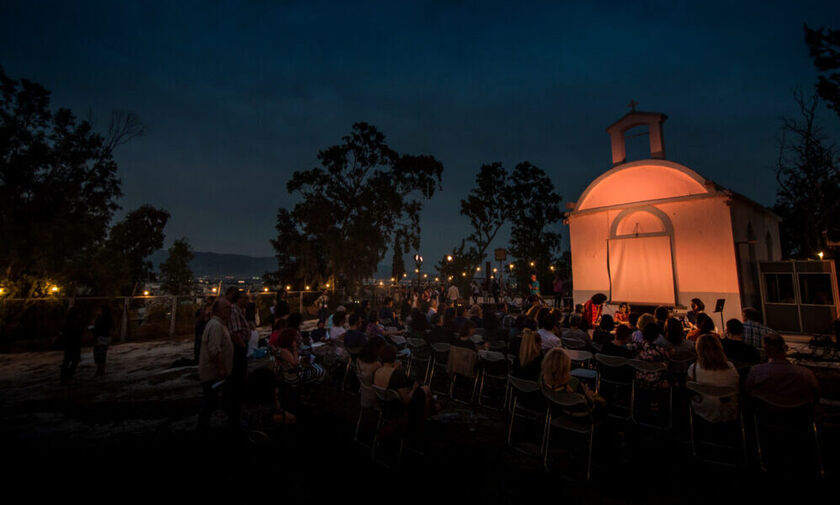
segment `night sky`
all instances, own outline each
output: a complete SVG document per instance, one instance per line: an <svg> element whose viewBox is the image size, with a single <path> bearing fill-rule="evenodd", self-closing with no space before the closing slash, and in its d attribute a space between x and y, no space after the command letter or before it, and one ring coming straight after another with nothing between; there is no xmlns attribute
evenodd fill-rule
<svg viewBox="0 0 840 505"><path fill-rule="evenodd" d="M391 146L399 152L432 154L444 163L443 188L424 209L422 254L428 259L439 258L469 232L469 222L459 215L459 205L481 164L500 160L510 168L525 159L548 171L565 201L574 201L593 178L611 167L606 127L626 112L629 100L638 100L640 110L664 112L667 157L768 206L775 198L774 164L781 116L796 116L793 90L811 91L817 76L803 39L803 24L840 28L840 8L836 2L679 3L602 2L598 5L558 6L559 2L516 5L512 2L239 2L22 2L0 1L0 62L9 76L34 80L52 91L53 106L67 106L86 118L90 109L103 127L112 108L135 111L150 128L149 134L117 151L124 193L123 210L149 203L171 211L166 243L185 235L196 250L271 256L276 209L294 203L284 188L293 170L314 167L318 150L338 143L356 121L368 121L384 132ZM834 139L840 138L837 115L824 111L822 121Z"/></svg>

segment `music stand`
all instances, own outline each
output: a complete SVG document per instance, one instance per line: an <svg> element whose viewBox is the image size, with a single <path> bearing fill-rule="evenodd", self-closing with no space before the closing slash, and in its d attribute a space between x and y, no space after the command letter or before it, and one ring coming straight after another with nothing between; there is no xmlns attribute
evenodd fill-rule
<svg viewBox="0 0 840 505"><path fill-rule="evenodd" d="M725 303L725 298L721 298L716 300L715 308L713 312L716 313L720 313L721 323L721 330L722 334L725 330L725 327L723 315L723 310Z"/></svg>

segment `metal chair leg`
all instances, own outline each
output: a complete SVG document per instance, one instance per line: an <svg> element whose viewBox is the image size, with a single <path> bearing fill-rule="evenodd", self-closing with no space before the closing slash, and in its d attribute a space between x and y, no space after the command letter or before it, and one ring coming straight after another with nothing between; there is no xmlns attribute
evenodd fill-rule
<svg viewBox="0 0 840 505"><path fill-rule="evenodd" d="M695 440L695 433L693 417L694 417L690 406L689 407L689 418L690 438L692 454L693 457L697 457L697 454Z"/></svg>
<svg viewBox="0 0 840 505"><path fill-rule="evenodd" d="M813 429L815 444L819 475L820 479L825 479L825 474L823 464L818 431L816 420L813 423Z"/></svg>
<svg viewBox="0 0 840 505"><path fill-rule="evenodd" d="M511 413L511 417L509 425L507 440L508 447L511 445L511 440L513 427L515 416L515 411L517 402L517 398L513 397L513 405Z"/></svg>
<svg viewBox="0 0 840 505"><path fill-rule="evenodd" d="M550 471L548 463L549 453L550 438L551 428L550 430L551 422L551 417L550 413L546 413L546 423L544 432L543 453L543 465L546 472Z"/></svg>
<svg viewBox="0 0 840 505"><path fill-rule="evenodd" d="M763 457L763 453L760 440L759 425L755 413L753 413L753 418L755 431L757 452L759 463L760 468L763 473L767 471L764 461Z"/></svg>
<svg viewBox="0 0 840 505"><path fill-rule="evenodd" d="M595 426L593 423L590 429L590 435L587 464L586 479L589 482L591 475L591 467L592 455L594 443Z"/></svg>

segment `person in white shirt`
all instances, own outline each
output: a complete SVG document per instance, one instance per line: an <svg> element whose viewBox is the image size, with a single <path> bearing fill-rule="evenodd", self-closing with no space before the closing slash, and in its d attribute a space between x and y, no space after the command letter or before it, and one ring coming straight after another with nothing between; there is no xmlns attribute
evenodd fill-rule
<svg viewBox="0 0 840 505"><path fill-rule="evenodd" d="M688 368L688 380L708 385L739 388L739 375L733 364L727 359L719 338L714 334L707 333L700 336L696 343L697 361ZM697 415L710 422L722 422L734 420L738 415L738 405L737 398L727 398L724 403L716 398L702 396L693 398L693 407Z"/></svg>
<svg viewBox="0 0 840 505"><path fill-rule="evenodd" d="M453 283L448 289L447 294L447 298L449 299L453 306L456 304L460 296L458 287Z"/></svg>
<svg viewBox="0 0 840 505"><path fill-rule="evenodd" d="M346 312L335 312L332 318L333 325L330 329L327 339L337 343L343 342L343 335L347 331L344 325L346 316Z"/></svg>
<svg viewBox="0 0 840 505"><path fill-rule="evenodd" d="M212 318L206 324L201 339L198 371L202 389L202 395L198 420L198 431L203 434L207 432L211 414L219 406L219 395L223 390L222 385L228 386L225 381L232 372L234 349L227 323L231 313L231 305L224 296L215 300L212 306ZM235 417L228 404L228 412L229 422L233 423ZM224 391L229 393L229 387L225 387Z"/></svg>
<svg viewBox="0 0 840 505"><path fill-rule="evenodd" d="M540 328L538 331L541 341L541 347L544 352L552 348L561 346L561 340L553 331L556 324L556 318L554 314L548 313L541 318L540 322Z"/></svg>
<svg viewBox="0 0 840 505"><path fill-rule="evenodd" d="M437 313L438 305L438 300L434 297L429 303L429 309L426 315L429 320L431 320L432 316Z"/></svg>

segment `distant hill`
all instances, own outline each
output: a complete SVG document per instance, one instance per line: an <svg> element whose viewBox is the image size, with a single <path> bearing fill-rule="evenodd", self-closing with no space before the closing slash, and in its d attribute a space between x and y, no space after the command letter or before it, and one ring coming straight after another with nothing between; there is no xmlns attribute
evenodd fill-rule
<svg viewBox="0 0 840 505"><path fill-rule="evenodd" d="M227 276L233 276L238 278L261 277L264 273L278 269L276 259L272 257L257 257L235 254L222 254L210 252L194 252L194 257L189 266L195 276L212 276L216 277ZM158 250L150 258L157 272L161 263L165 261L169 252L165 250Z"/></svg>

